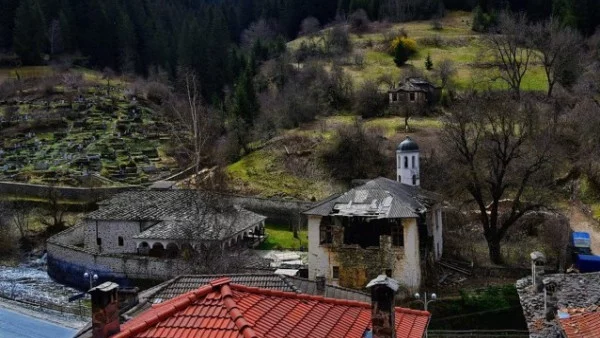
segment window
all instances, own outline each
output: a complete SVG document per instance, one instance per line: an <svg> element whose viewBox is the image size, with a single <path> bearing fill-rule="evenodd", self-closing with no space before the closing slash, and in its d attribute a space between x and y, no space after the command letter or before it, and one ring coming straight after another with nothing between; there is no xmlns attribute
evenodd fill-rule
<svg viewBox="0 0 600 338"><path fill-rule="evenodd" d="M402 247L404 243L403 238L403 230L402 225L392 225L391 228L392 246L397 247Z"/></svg>
<svg viewBox="0 0 600 338"><path fill-rule="evenodd" d="M98 246L101 246L102 244L102 239L101 238L97 238L97 240L96 241Z"/></svg>
<svg viewBox="0 0 600 338"><path fill-rule="evenodd" d="M123 237L119 236L118 239L118 244L119 246L123 246L124 245L124 241Z"/></svg>
<svg viewBox="0 0 600 338"><path fill-rule="evenodd" d="M412 184L414 185L418 184L417 183L416 175L413 175L412 178Z"/></svg>
<svg viewBox="0 0 600 338"><path fill-rule="evenodd" d="M401 177L401 175L398 175L398 177L397 181L401 183L402 182Z"/></svg>
<svg viewBox="0 0 600 338"><path fill-rule="evenodd" d="M414 102L416 97L416 96L414 92L410 92L412 93L409 93L409 96L410 102Z"/></svg>
<svg viewBox="0 0 600 338"><path fill-rule="evenodd" d="M332 221L331 217L324 217L321 219L320 228L320 244L331 244L332 242Z"/></svg>
<svg viewBox="0 0 600 338"><path fill-rule="evenodd" d="M408 156L405 156L404 159L404 168L408 168L409 167L408 162Z"/></svg>
<svg viewBox="0 0 600 338"><path fill-rule="evenodd" d="M339 279L339 266L333 266L332 269L332 278L335 279Z"/></svg>
<svg viewBox="0 0 600 338"><path fill-rule="evenodd" d="M412 168L415 168L415 156L412 156Z"/></svg>

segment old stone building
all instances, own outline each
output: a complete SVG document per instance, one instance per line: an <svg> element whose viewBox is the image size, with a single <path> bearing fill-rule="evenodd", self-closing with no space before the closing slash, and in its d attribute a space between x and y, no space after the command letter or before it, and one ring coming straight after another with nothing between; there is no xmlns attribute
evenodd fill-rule
<svg viewBox="0 0 600 338"><path fill-rule="evenodd" d="M413 77L409 77L397 87L393 88L388 91L389 101L390 105L422 105L420 106L431 105L437 103L440 97L441 89L437 87L425 79Z"/></svg>
<svg viewBox="0 0 600 338"><path fill-rule="evenodd" d="M119 194L108 200L101 203L99 209L85 216L84 220L85 234L84 248L91 251L101 253L132 254L147 255L158 257L176 258L186 249L190 250L204 244L219 242L223 246L237 245L263 231L265 217L244 209L231 205L224 205L220 199L192 190L150 190L148 191L132 191Z"/></svg>
<svg viewBox="0 0 600 338"><path fill-rule="evenodd" d="M440 260L443 251L442 230L442 209L441 200L434 194L419 188L419 147L412 139L408 138L397 147L397 181L379 177L340 195L332 196L305 212L308 217L309 247L309 278L314 278L318 275L324 275L328 281L347 287L363 288L369 279L384 272L388 275L398 280L410 289L417 289L421 283L422 268L427 259Z"/></svg>

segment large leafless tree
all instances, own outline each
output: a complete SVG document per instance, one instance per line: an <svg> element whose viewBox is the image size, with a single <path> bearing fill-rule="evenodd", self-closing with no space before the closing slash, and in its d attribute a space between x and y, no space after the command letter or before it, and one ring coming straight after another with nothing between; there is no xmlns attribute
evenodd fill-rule
<svg viewBox="0 0 600 338"><path fill-rule="evenodd" d="M483 55L481 59L480 66L498 70L498 75L493 77L493 79L498 78L506 83L517 98L520 97L521 86L523 79L529 68L532 57L534 52L531 46L529 35L530 29L525 14L512 15L507 13L500 14L498 31L491 31L485 38L486 50L489 55Z"/></svg>
<svg viewBox="0 0 600 338"><path fill-rule="evenodd" d="M549 189L552 183L551 170L553 136L552 119L544 117L544 111L529 105L502 97L486 98L474 97L452 109L444 125L443 132L443 143L448 160L447 170L451 171L450 193L475 205L479 215L479 219L488 245L490 261L501 264L501 241L507 232L526 212L543 207L546 203Z"/></svg>
<svg viewBox="0 0 600 338"><path fill-rule="evenodd" d="M538 56L544 68L548 85L547 97L551 97L554 87L557 82L565 85L574 83L577 78L577 74L581 72L582 56L582 39L578 32L569 27L562 27L557 20L550 19L533 26L531 34L533 45L539 52Z"/></svg>

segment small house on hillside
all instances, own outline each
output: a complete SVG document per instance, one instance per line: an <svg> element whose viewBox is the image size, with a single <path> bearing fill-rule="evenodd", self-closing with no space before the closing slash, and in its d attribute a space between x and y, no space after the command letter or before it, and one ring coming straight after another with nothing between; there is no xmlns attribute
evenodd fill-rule
<svg viewBox="0 0 600 338"><path fill-rule="evenodd" d="M422 78L414 77L409 77L403 82L399 83L399 86L393 88L388 91L389 98L389 102L391 105L400 104L426 105L432 105L438 102L441 96L441 88L434 85L430 82Z"/></svg>

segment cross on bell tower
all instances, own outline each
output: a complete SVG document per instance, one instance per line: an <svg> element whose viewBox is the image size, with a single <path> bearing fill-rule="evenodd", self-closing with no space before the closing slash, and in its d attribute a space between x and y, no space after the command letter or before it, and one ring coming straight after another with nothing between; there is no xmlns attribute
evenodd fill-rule
<svg viewBox="0 0 600 338"><path fill-rule="evenodd" d="M397 170L396 177L398 182L408 185L415 186L420 186L419 168L420 164L419 147L416 142L407 136L406 139L399 144L396 150Z"/></svg>

